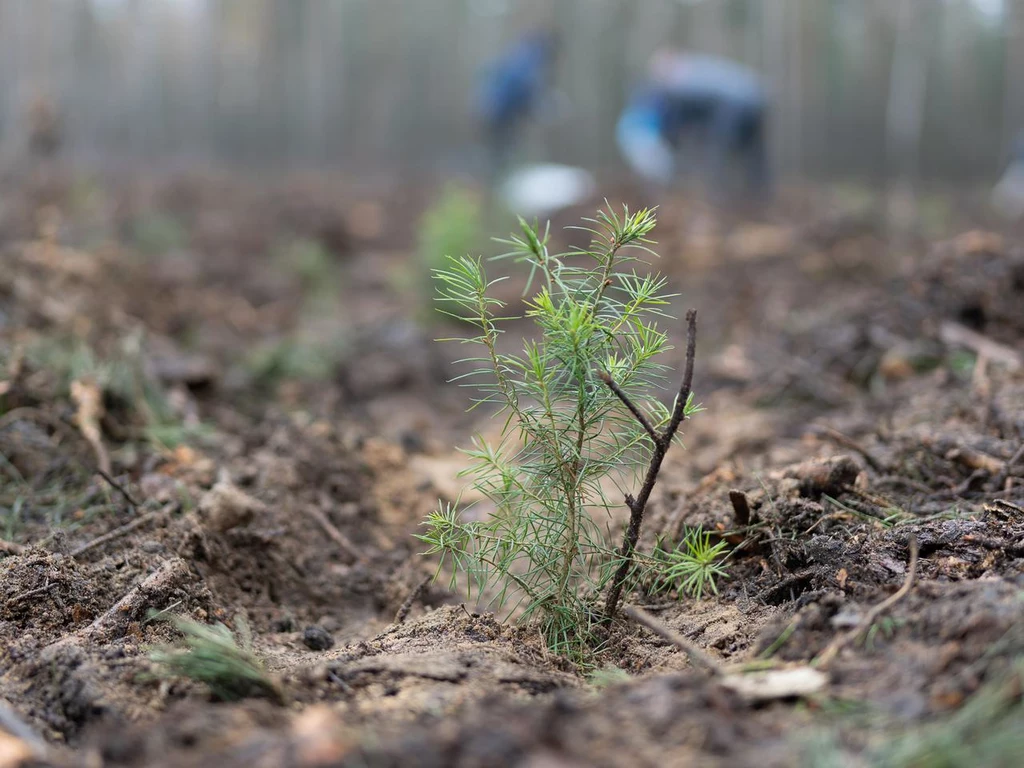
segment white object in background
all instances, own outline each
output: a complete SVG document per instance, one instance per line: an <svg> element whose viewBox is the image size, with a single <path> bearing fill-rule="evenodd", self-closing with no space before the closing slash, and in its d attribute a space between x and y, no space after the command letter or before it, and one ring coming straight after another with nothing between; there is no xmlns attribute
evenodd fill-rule
<svg viewBox="0 0 1024 768"><path fill-rule="evenodd" d="M1012 163L993 189L991 199L993 205L999 213L1008 218L1015 219L1024 216L1024 168L1018 163Z"/></svg>
<svg viewBox="0 0 1024 768"><path fill-rule="evenodd" d="M564 208L584 202L594 194L596 186L593 176L584 169L560 164L537 164L514 170L500 186L500 196L511 211L526 218L548 216Z"/></svg>

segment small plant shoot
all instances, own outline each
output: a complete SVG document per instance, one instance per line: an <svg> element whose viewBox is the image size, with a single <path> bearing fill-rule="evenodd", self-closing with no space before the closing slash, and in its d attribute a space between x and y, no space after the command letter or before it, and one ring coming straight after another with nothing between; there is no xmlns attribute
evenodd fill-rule
<svg viewBox="0 0 1024 768"><path fill-rule="evenodd" d="M479 351L462 361L472 369L456 379L478 391L477 403L493 403L505 419L501 437L491 444L478 437L469 451L473 484L494 506L486 519L467 519L456 504L444 504L427 518L421 539L440 560L438 574L448 566L453 589L462 581L470 597L491 597L493 606L519 609L524 620L537 619L551 649L582 659L593 645L594 630L614 617L621 593L665 567L664 560L635 554L644 509L664 457L682 421L697 411L690 391L695 341L695 312L688 313L687 370L671 409L656 396L669 373L659 358L669 347L666 334L656 326L667 308L666 280L636 269L649 250L656 217L651 210L617 213L609 209L588 222L592 240L587 249L557 256L548 251L549 233L520 219L521 234L503 242L511 248L506 256L527 269L525 316L533 321L539 333L517 353L505 352L499 338L511 316L490 290L500 279L488 278L481 258L449 257L447 267L435 271L443 309L477 329L470 339L457 339ZM617 549L606 534L608 515L624 498L631 517L621 546ZM627 491L642 479L641 490L635 497ZM621 489L617 498L608 499L608 489Z"/></svg>
<svg viewBox="0 0 1024 768"><path fill-rule="evenodd" d="M222 624L204 625L176 615L168 619L184 637L183 647L162 648L151 652L150 657L159 667L163 676L189 678L206 684L215 698L224 701L232 701L254 696L265 696L279 703L283 702L282 693L252 651L248 625L243 623L242 646L238 643L229 629Z"/></svg>
<svg viewBox="0 0 1024 768"><path fill-rule="evenodd" d="M726 576L727 572L721 559L727 543L723 541L711 544L711 533L692 528L686 532L680 545L672 550L662 550L659 543L655 556L662 564L662 571L659 575L661 584L667 589L671 589L699 600L708 592L718 594L717 580Z"/></svg>

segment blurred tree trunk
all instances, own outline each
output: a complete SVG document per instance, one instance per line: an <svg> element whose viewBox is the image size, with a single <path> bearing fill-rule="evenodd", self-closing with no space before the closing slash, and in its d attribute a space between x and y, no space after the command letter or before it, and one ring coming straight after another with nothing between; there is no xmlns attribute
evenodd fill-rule
<svg viewBox="0 0 1024 768"><path fill-rule="evenodd" d="M897 237L909 231L917 222L917 207L916 192L918 187L920 167L919 163L929 59L925 34L928 27L927 8L923 19L915 13L915 0L899 0L895 13L895 38L889 78L889 89L885 115L885 154L890 173L887 200L887 212L890 229Z"/></svg>
<svg viewBox="0 0 1024 768"><path fill-rule="evenodd" d="M763 33L763 62L762 67L768 87L772 108L773 129L770 133L769 150L771 167L779 169L781 177L790 167L792 137L799 130L794 128L794 116L787 99L790 86L787 75L786 0L764 0L760 7L761 28Z"/></svg>
<svg viewBox="0 0 1024 768"><path fill-rule="evenodd" d="M1024 0L1008 0L1006 12L1007 16L1004 28L1006 32L1005 49L1003 146L1008 148L1024 130Z"/></svg>
<svg viewBox="0 0 1024 768"><path fill-rule="evenodd" d="M895 23L896 33L889 82L889 92L886 110L886 159L898 182L912 188L919 179L919 157L928 73L928 17L932 15L927 8L923 15L915 12L915 0L898 0Z"/></svg>

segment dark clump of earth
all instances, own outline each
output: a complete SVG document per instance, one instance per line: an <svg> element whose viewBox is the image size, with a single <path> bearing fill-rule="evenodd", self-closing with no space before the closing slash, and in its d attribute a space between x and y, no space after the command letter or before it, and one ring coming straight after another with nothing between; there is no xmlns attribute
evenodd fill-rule
<svg viewBox="0 0 1024 768"><path fill-rule="evenodd" d="M319 626L315 625L310 625L303 630L302 639L305 646L311 650L316 651L323 651L332 648L334 644L334 639L326 630Z"/></svg>

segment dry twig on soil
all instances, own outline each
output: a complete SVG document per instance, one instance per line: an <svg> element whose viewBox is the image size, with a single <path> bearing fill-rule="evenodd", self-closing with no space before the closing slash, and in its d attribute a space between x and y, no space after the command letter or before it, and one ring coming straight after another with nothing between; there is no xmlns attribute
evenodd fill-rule
<svg viewBox="0 0 1024 768"><path fill-rule="evenodd" d="M916 537L911 537L909 544L910 553L907 574L903 584L898 591L869 610L855 628L836 637L813 661L812 665L821 668L827 667L844 647L855 641L872 626L878 618L906 596L911 590L915 582L918 559L918 543Z"/></svg>
<svg viewBox="0 0 1024 768"><path fill-rule="evenodd" d="M614 618L622 590L632 565L633 555L638 540L647 502L654 487L666 453L685 415L686 404L690 399L696 347L696 309L687 311L687 343L684 373L670 421L660 434L654 429L636 406L608 374L601 375L606 384L631 412L652 439L654 451L641 489L637 497L627 493L625 500L630 512L630 519L619 554L621 562L612 580L604 611L606 622Z"/></svg>
<svg viewBox="0 0 1024 768"><path fill-rule="evenodd" d="M57 585L55 584L51 584L47 578L46 583L41 586L16 595L8 600L5 605L9 607L29 598L46 592Z"/></svg>
<svg viewBox="0 0 1024 768"><path fill-rule="evenodd" d="M75 423L95 453L97 463L102 472L108 475L111 471L111 464L108 452L103 444L101 431L99 423L103 415L103 403L101 390L93 380L76 380L71 382L71 396L76 405Z"/></svg>
<svg viewBox="0 0 1024 768"><path fill-rule="evenodd" d="M155 571L128 592L109 609L88 626L51 644L47 649L52 649L79 642L104 643L124 634L129 624L143 616L146 611L165 601L184 584L191 574L191 570L187 562L180 558L173 558L165 562Z"/></svg>
<svg viewBox="0 0 1024 768"><path fill-rule="evenodd" d="M0 553L8 555L19 555L24 554L27 550L26 546L4 540L0 540Z"/></svg>
<svg viewBox="0 0 1024 768"><path fill-rule="evenodd" d="M660 637L681 649L691 660L694 664L703 668L718 677L723 674L722 668L715 660L696 645L640 608L627 605L623 610L624 614L634 621L646 627Z"/></svg>
<svg viewBox="0 0 1024 768"><path fill-rule="evenodd" d="M142 515L126 524L119 527L88 542L71 551L71 556L76 558L93 549L125 535L141 527L159 516L159 512L151 512Z"/></svg>
<svg viewBox="0 0 1024 768"><path fill-rule="evenodd" d="M996 476L994 485L998 489L1004 487L1014 468L1024 457L1024 443L1022 443L1012 456L1005 463L1000 473Z"/></svg>
<svg viewBox="0 0 1024 768"><path fill-rule="evenodd" d="M136 511L140 505L135 500L121 484L114 480L110 474L101 467L97 467L96 471L107 483L121 494L132 508Z"/></svg>
<svg viewBox="0 0 1024 768"><path fill-rule="evenodd" d="M869 466L877 472L884 475L888 470L884 463L879 459L869 450L856 440L828 425L822 425L813 429L812 431L824 436L836 443L856 452L861 455Z"/></svg>
<svg viewBox="0 0 1024 768"><path fill-rule="evenodd" d="M1002 364L1012 371L1017 371L1024 367L1024 360L1017 350L995 341L960 324L950 321L944 321L941 326L939 333L941 341L949 346L963 346L993 362Z"/></svg>
<svg viewBox="0 0 1024 768"><path fill-rule="evenodd" d="M394 620L396 624L403 624L415 602L433 579L432 574L422 579L404 600L397 612Z"/></svg>
<svg viewBox="0 0 1024 768"><path fill-rule="evenodd" d="M360 552L350 540L343 534L336 527L318 507L311 505L305 505L304 509L324 531L331 540L347 555L354 561L360 560Z"/></svg>

